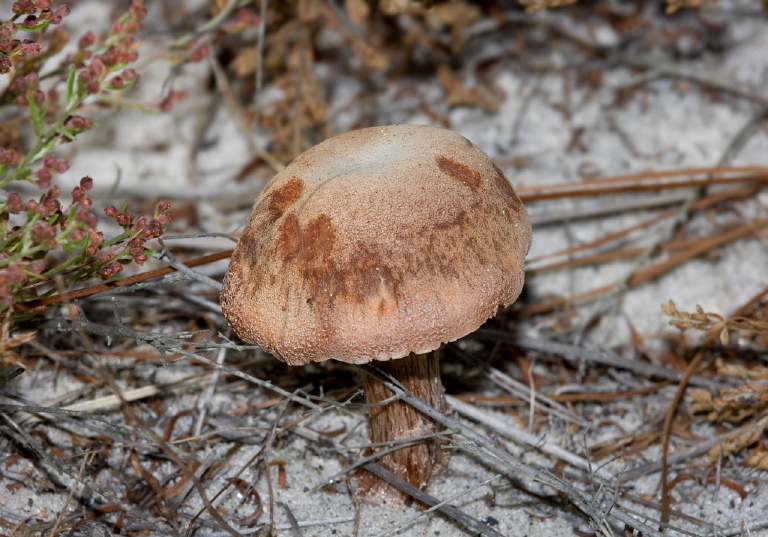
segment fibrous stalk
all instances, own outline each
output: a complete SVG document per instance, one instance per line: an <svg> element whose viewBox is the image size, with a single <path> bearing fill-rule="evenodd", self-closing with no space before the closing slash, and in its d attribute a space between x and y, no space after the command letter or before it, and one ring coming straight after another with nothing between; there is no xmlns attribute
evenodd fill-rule
<svg viewBox="0 0 768 537"><path fill-rule="evenodd" d="M369 407L369 441L374 444L393 442L392 447L406 443L408 438L419 437L444 430L425 415L403 401L398 400L385 405ZM417 397L445 414L448 410L440 375L438 350L422 355L412 354L402 359L374 363L376 367L393 377ZM438 438L422 440L382 456L377 462L398 477L418 488L423 488L434 474L447 463L447 452L441 448L442 440ZM361 472L358 476L359 490L370 499L379 494L384 494L390 499L406 499L397 491L368 472ZM367 404L375 404L392 397L394 393L369 375L361 375ZM366 456L391 447L386 445L368 449Z"/></svg>

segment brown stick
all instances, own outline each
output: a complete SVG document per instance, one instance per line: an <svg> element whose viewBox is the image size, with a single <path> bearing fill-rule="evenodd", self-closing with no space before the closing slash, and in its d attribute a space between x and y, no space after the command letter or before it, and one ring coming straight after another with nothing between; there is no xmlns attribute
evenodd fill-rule
<svg viewBox="0 0 768 537"><path fill-rule="evenodd" d="M163 267L118 280L99 284L86 288L50 296L24 303L14 304L14 311L25 311L50 305L86 297L96 293L133 284L153 278L176 272L176 269L172 267ZM233 250L226 251L204 256L185 262L186 267L193 267L217 261L231 256Z"/></svg>
<svg viewBox="0 0 768 537"><path fill-rule="evenodd" d="M714 248L749 235L754 235L756 230L768 227L768 219L758 218L742 226L701 240L696 244L685 250L669 256L668 258L653 265L648 266L634 273L627 283L630 288L658 276L675 268L688 260L696 257ZM555 299L522 307L518 311L527 315L531 315L544 313L566 304L580 302L611 291L617 287L618 283L614 282L568 297Z"/></svg>
<svg viewBox="0 0 768 537"><path fill-rule="evenodd" d="M375 363L376 367L394 377L408 390L423 401L444 413L449 412L440 378L438 350L422 355L412 354L402 359ZM382 443L405 440L411 437L417 437L443 430L429 418L405 402L398 400L382 406L369 407L369 439L371 443ZM378 463L396 476L417 488L422 488L436 471L447 463L447 452L440 447L442 442L436 438L421 441L382 456ZM370 497L380 492L392 499L397 498L400 493L386 483L365 472L358 475L361 492ZM361 375L367 404L379 403L395 395L389 389L368 375ZM372 447L368 455L388 448L388 446Z"/></svg>
<svg viewBox="0 0 768 537"><path fill-rule="evenodd" d="M573 183L562 183L550 185L523 186L516 189L521 200L525 203L532 201L570 197L580 197L607 194L611 193L714 185L731 183L748 182L764 183L768 180L767 167L715 167L713 168L691 168L654 172L652 171L590 180ZM708 174L703 178L685 177L696 174ZM684 177L683 179L668 179L672 177ZM737 174L729 176L724 174Z"/></svg>

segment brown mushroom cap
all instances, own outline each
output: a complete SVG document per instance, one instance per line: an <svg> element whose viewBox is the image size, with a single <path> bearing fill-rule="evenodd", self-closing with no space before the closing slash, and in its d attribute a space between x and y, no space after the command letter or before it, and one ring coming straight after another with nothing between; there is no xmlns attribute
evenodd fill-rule
<svg viewBox="0 0 768 537"><path fill-rule="evenodd" d="M507 179L487 155L462 136L447 130L421 125L394 125L364 129L333 137L300 155L268 183L254 205L248 224L232 256L221 294L221 307L228 322L243 340L254 343L291 365L334 359L356 364L400 358L412 353L426 353L468 334L517 298L524 282L524 258L530 246L531 230L528 215Z"/></svg>

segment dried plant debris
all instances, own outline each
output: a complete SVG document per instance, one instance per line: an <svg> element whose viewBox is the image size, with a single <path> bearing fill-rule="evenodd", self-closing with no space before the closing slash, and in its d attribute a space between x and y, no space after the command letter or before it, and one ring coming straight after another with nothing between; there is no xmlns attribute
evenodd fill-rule
<svg viewBox="0 0 768 537"><path fill-rule="evenodd" d="M735 386L724 387L717 392L707 389L697 388L689 390L689 399L693 412L705 413L708 420L717 424L723 423L740 424L739 429L724 434L722 442L710 450L709 457L712 462L755 445L752 452L744 461L745 465L768 470L768 461L762 439L768 422L768 386L765 382L768 377L768 367L758 362L749 361L737 353L726 358L719 356L714 361L714 370L718 377L738 382ZM739 310L742 315L736 315L727 319L718 314L706 312L698 305L695 313L680 312L672 301L662 307L665 314L671 317L670 323L683 331L692 328L706 333L705 341L719 341L724 346L728 345L731 338L729 334L738 330L742 342L756 342L758 337L764 349L764 337L768 330L768 325L765 321L765 291L749 301L747 305Z"/></svg>
<svg viewBox="0 0 768 537"><path fill-rule="evenodd" d="M526 9L526 11L530 13L551 8L557 8L576 3L579 0L520 0L520 2Z"/></svg>
<svg viewBox="0 0 768 537"><path fill-rule="evenodd" d="M717 357L714 362L715 370L717 376L734 380L741 381L763 382L768 380L768 367L758 362L742 362L731 359L727 360L721 357Z"/></svg>
<svg viewBox="0 0 768 537"><path fill-rule="evenodd" d="M669 14L675 13L678 10L684 8L694 8L699 7L712 0L667 0L667 7L666 12Z"/></svg>
<svg viewBox="0 0 768 537"><path fill-rule="evenodd" d="M743 450L749 447L754 446L752 453L744 460L744 465L756 467L763 469L768 469L768 457L763 444L763 437L768 426L768 416L764 411L758 418L730 433L724 434L720 439L717 446L713 447L709 450L709 458L710 462L715 463L723 458Z"/></svg>
<svg viewBox="0 0 768 537"><path fill-rule="evenodd" d="M467 3L462 1L418 0L378 0L378 6L382 13L392 16L407 13L418 13L431 6L437 6L441 4L462 9ZM534 12L542 10L558 8L576 3L580 0L519 0L520 4L525 7L527 12ZM667 0L667 13L673 13L681 8L690 7L699 7L709 0ZM370 12L370 3L363 0L346 0L347 8L358 12L363 11Z"/></svg>
<svg viewBox="0 0 768 537"><path fill-rule="evenodd" d="M694 389L690 391L691 404L694 411L699 412L706 412L709 420L715 422L721 422L740 423L746 418L760 413L768 407L768 384L746 383L735 387L722 389L719 395L713 396L710 391L703 389Z"/></svg>
<svg viewBox="0 0 768 537"><path fill-rule="evenodd" d="M178 40L177 68L208 56L222 68L215 82L242 122L270 131L270 153L277 162L287 162L306 149L337 133L338 117L329 116L329 106L334 97L329 77L362 81L371 98L385 90L392 76L410 76L416 82L437 76L445 93L444 103L451 107L479 107L489 114L497 114L503 95L483 79L503 57L514 55L532 59L542 57L561 44L590 56L599 57L607 52L601 45L578 38L576 34L552 24L531 25L521 10L534 11L574 4L573 0L525 0L519 4L501 1L475 2L463 0L345 0L339 3L316 0L291 0L280 2L265 2L263 15L257 2L238 11L232 2L217 2L208 14L219 23L203 31L194 31ZM622 48L631 53L651 47L677 53L678 41L685 42L691 55L723 45L714 42L728 32L723 25L704 25L694 15L680 16L677 20L659 22L653 9L642 9L641 3L627 14L612 5L577 3L570 8L583 23L606 24L625 36ZM466 51L490 43L482 38L506 31L514 27L515 46L488 52L481 63L466 72L456 72ZM380 124L374 98L363 105L350 126L356 128ZM415 109L431 116L437 122L446 123L443 110L433 110L423 101ZM626 105L638 89L634 86L618 92L617 104ZM593 84L601 78L598 68L577 84ZM418 87L404 89L410 98L421 100ZM272 87L269 96L262 95L264 83ZM543 31L546 46L533 35Z"/></svg>
<svg viewBox="0 0 768 537"><path fill-rule="evenodd" d="M11 324L10 319L10 310L3 315L2 323L0 326L0 373L13 366L20 367L25 367L24 361L19 353L20 346L33 340L37 336L37 331L30 331L12 334L11 336L10 329Z"/></svg>
<svg viewBox="0 0 768 537"><path fill-rule="evenodd" d="M768 470L768 451L762 441L759 441L765 430L765 423L762 423L762 429L756 429L753 441L744 445L749 445L758 442L752 452L744 461L745 466L757 468L763 470Z"/></svg>
<svg viewBox="0 0 768 537"><path fill-rule="evenodd" d="M743 331L752 336L768 334L768 321L757 318L749 318L740 316L726 319L717 313L705 312L701 306L697 304L695 313L679 311L671 299L667 304L661 306L663 313L671 318L669 324L683 331L694 329L706 332L705 339L717 338L724 345L728 345L731 331Z"/></svg>

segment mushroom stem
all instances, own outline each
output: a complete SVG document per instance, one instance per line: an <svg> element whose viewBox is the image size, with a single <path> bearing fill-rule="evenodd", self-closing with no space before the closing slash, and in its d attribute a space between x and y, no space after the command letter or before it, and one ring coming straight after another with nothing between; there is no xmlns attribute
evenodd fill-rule
<svg viewBox="0 0 768 537"><path fill-rule="evenodd" d="M449 411L440 377L438 350L423 355L412 354L402 359L375 363L376 367L392 376L417 397L445 414ZM410 437L417 437L436 432L443 429L426 416L403 401L398 400L382 406L369 406L369 439L371 443L401 442ZM447 463L447 452L439 447L444 442L437 438L423 440L383 456L377 462L400 478L418 488L422 488L434 473ZM364 374L362 380L367 404L379 403L393 396L392 392L377 380ZM372 474L366 472L359 475L360 491L369 496L390 487ZM369 455L388 447L372 447L365 455ZM397 496L397 491L389 490L387 494L391 497Z"/></svg>

